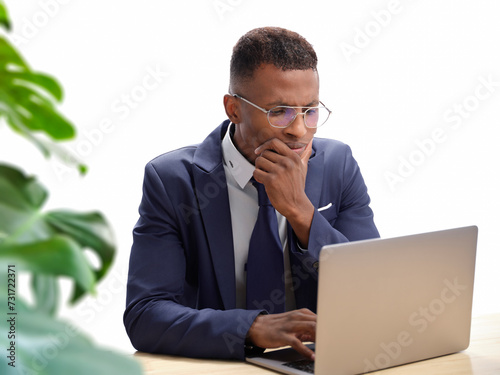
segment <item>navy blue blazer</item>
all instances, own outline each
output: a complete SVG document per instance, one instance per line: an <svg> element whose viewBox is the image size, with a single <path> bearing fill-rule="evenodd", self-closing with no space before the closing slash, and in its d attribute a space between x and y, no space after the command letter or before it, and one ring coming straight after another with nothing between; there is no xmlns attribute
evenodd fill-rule
<svg viewBox="0 0 500 375"><path fill-rule="evenodd" d="M133 243L130 258L126 308L124 315L124 324L134 347L140 351L171 354L191 357L243 359L245 337L255 318L262 311L236 309L235 273L230 211L225 174L223 166L221 142L230 121L225 121L199 145L182 148L159 156L146 165L142 199L139 210L140 217L133 231ZM297 308L305 307L316 312L318 263L320 249L323 245L378 237L366 187L357 164L348 145L329 139L314 138L306 181L306 194L316 208L312 221L307 252L301 251L289 226L291 270Z"/></svg>

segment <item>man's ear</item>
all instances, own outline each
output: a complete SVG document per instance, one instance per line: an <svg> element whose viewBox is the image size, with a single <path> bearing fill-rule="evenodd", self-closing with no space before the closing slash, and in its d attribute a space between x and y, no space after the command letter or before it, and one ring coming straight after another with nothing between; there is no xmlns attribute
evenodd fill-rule
<svg viewBox="0 0 500 375"><path fill-rule="evenodd" d="M238 100L234 96L227 94L225 95L224 96L223 101L226 113L227 116L232 123L237 124L241 122L241 118Z"/></svg>

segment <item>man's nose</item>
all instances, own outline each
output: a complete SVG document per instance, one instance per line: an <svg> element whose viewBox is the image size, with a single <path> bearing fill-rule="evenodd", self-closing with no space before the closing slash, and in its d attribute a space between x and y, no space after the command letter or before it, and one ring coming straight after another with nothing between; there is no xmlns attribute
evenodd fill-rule
<svg viewBox="0 0 500 375"><path fill-rule="evenodd" d="M292 122L285 130L286 133L292 135L297 138L300 138L304 136L307 132L308 127L307 129L305 122L305 113L298 113L295 118Z"/></svg>

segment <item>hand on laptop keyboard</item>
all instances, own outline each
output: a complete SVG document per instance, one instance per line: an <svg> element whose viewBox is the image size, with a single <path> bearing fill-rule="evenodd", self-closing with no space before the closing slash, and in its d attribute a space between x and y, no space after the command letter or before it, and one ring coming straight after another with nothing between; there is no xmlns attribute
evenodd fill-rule
<svg viewBox="0 0 500 375"><path fill-rule="evenodd" d="M276 348L289 345L306 358L310 360L314 360L314 352L302 343L315 340L316 319L317 315L307 309L301 309L278 314L260 315L256 318L249 330L247 338L254 345L264 348Z"/></svg>

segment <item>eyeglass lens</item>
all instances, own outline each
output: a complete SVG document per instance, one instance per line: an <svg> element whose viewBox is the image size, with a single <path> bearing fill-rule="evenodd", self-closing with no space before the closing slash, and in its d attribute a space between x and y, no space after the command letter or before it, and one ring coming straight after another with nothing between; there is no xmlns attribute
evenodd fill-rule
<svg viewBox="0 0 500 375"><path fill-rule="evenodd" d="M286 127L294 120L298 113L295 108L283 107L275 107L269 111L268 116L269 121L273 126L280 127ZM318 108L310 108L305 111L304 119L307 126L310 127L317 127L322 125L328 119L329 113L325 108L320 107Z"/></svg>

